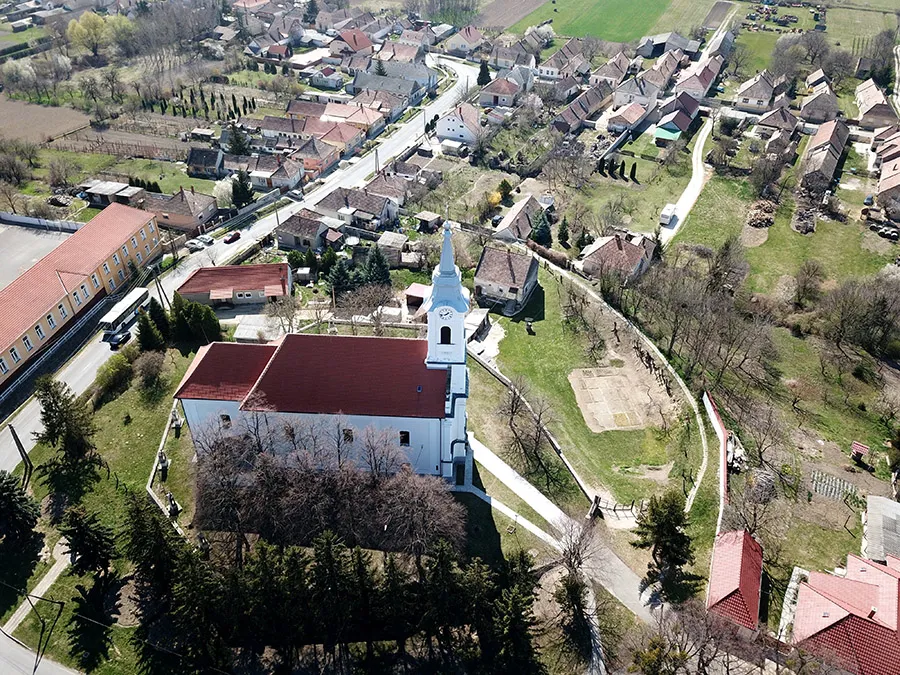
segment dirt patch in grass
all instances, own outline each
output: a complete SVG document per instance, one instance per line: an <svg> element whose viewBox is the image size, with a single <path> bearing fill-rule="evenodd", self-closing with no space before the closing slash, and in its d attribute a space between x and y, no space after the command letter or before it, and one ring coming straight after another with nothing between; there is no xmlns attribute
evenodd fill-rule
<svg viewBox="0 0 900 675"><path fill-rule="evenodd" d="M670 473L674 465L673 461L663 465L640 465L636 467L614 467L615 470L631 475L638 476L664 484L668 483Z"/></svg>
<svg viewBox="0 0 900 675"><path fill-rule="evenodd" d="M38 142L70 132L89 123L89 118L82 113L71 108L43 106L10 99L0 94L0 136Z"/></svg>
<svg viewBox="0 0 900 675"><path fill-rule="evenodd" d="M753 227L745 224L740 235L740 242L747 248L754 248L762 245L768 240L768 228Z"/></svg>
<svg viewBox="0 0 900 675"><path fill-rule="evenodd" d="M862 236L860 245L864 249L880 255L891 253L894 248L894 244L888 239L882 237L868 229Z"/></svg>
<svg viewBox="0 0 900 675"><path fill-rule="evenodd" d="M112 600L115 607L115 622L118 626L127 627L133 627L139 625L139 600L133 577L129 576L121 579L121 584Z"/></svg>

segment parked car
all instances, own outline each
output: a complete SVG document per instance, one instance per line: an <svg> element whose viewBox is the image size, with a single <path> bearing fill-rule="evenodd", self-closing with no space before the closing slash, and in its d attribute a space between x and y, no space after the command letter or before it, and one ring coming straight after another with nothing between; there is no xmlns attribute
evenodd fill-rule
<svg viewBox="0 0 900 675"><path fill-rule="evenodd" d="M216 242L211 236L204 234L196 236L196 240L202 243L207 246L211 246Z"/></svg>
<svg viewBox="0 0 900 675"><path fill-rule="evenodd" d="M225 237L224 242L227 244L233 243L241 238L241 234L240 231L233 231Z"/></svg>
<svg viewBox="0 0 900 675"><path fill-rule="evenodd" d="M204 249L204 245L196 239L191 239L185 242L185 246L189 251L194 252L199 251Z"/></svg>
<svg viewBox="0 0 900 675"><path fill-rule="evenodd" d="M130 340L132 336L130 331L125 331L114 335L108 339L110 346L111 350L116 350L126 343Z"/></svg>

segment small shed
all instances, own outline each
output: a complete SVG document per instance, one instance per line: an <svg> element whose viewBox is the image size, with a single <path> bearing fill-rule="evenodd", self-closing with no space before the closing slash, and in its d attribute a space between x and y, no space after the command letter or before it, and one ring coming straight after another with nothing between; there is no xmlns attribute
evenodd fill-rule
<svg viewBox="0 0 900 675"><path fill-rule="evenodd" d="M416 282L411 284L404 293L404 295L408 310L412 313L422 305L426 298L430 296L432 290L432 286Z"/></svg>
<svg viewBox="0 0 900 675"><path fill-rule="evenodd" d="M421 231L434 232L443 222L443 218L438 214L427 210L417 213L415 216L418 222L418 229Z"/></svg>
<svg viewBox="0 0 900 675"><path fill-rule="evenodd" d="M400 267L401 255L407 245L408 239L407 235L397 232L385 231L378 240L377 245L382 251L388 263L392 267Z"/></svg>
<svg viewBox="0 0 900 675"><path fill-rule="evenodd" d="M900 503L885 497L867 495L867 509L863 514L863 533L861 551L862 555L869 559L882 564L886 563L888 556L900 557Z"/></svg>

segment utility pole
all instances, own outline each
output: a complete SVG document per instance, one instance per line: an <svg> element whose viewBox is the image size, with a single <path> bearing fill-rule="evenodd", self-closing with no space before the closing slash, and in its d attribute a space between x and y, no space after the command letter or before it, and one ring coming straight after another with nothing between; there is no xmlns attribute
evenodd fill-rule
<svg viewBox="0 0 900 675"><path fill-rule="evenodd" d="M29 483L33 472L33 463L25 450L13 425L9 424L9 428L15 444L22 459L24 470L22 480L22 485L23 489L27 489Z"/></svg>

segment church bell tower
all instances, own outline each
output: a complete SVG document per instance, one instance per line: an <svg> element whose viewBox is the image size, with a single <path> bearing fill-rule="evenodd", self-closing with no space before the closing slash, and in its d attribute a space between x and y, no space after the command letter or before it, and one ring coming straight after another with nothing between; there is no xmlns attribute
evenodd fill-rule
<svg viewBox="0 0 900 675"><path fill-rule="evenodd" d="M428 369L443 369L447 371L447 381L445 415L441 422L441 475L447 480L458 485L471 484L473 461L467 438L466 421L466 406L468 394L468 377L466 358L465 316L469 308L469 292L462 284L460 269L455 265L449 222L443 225L443 238L440 262L432 276L432 291L424 306L427 313L427 354L425 362Z"/></svg>

